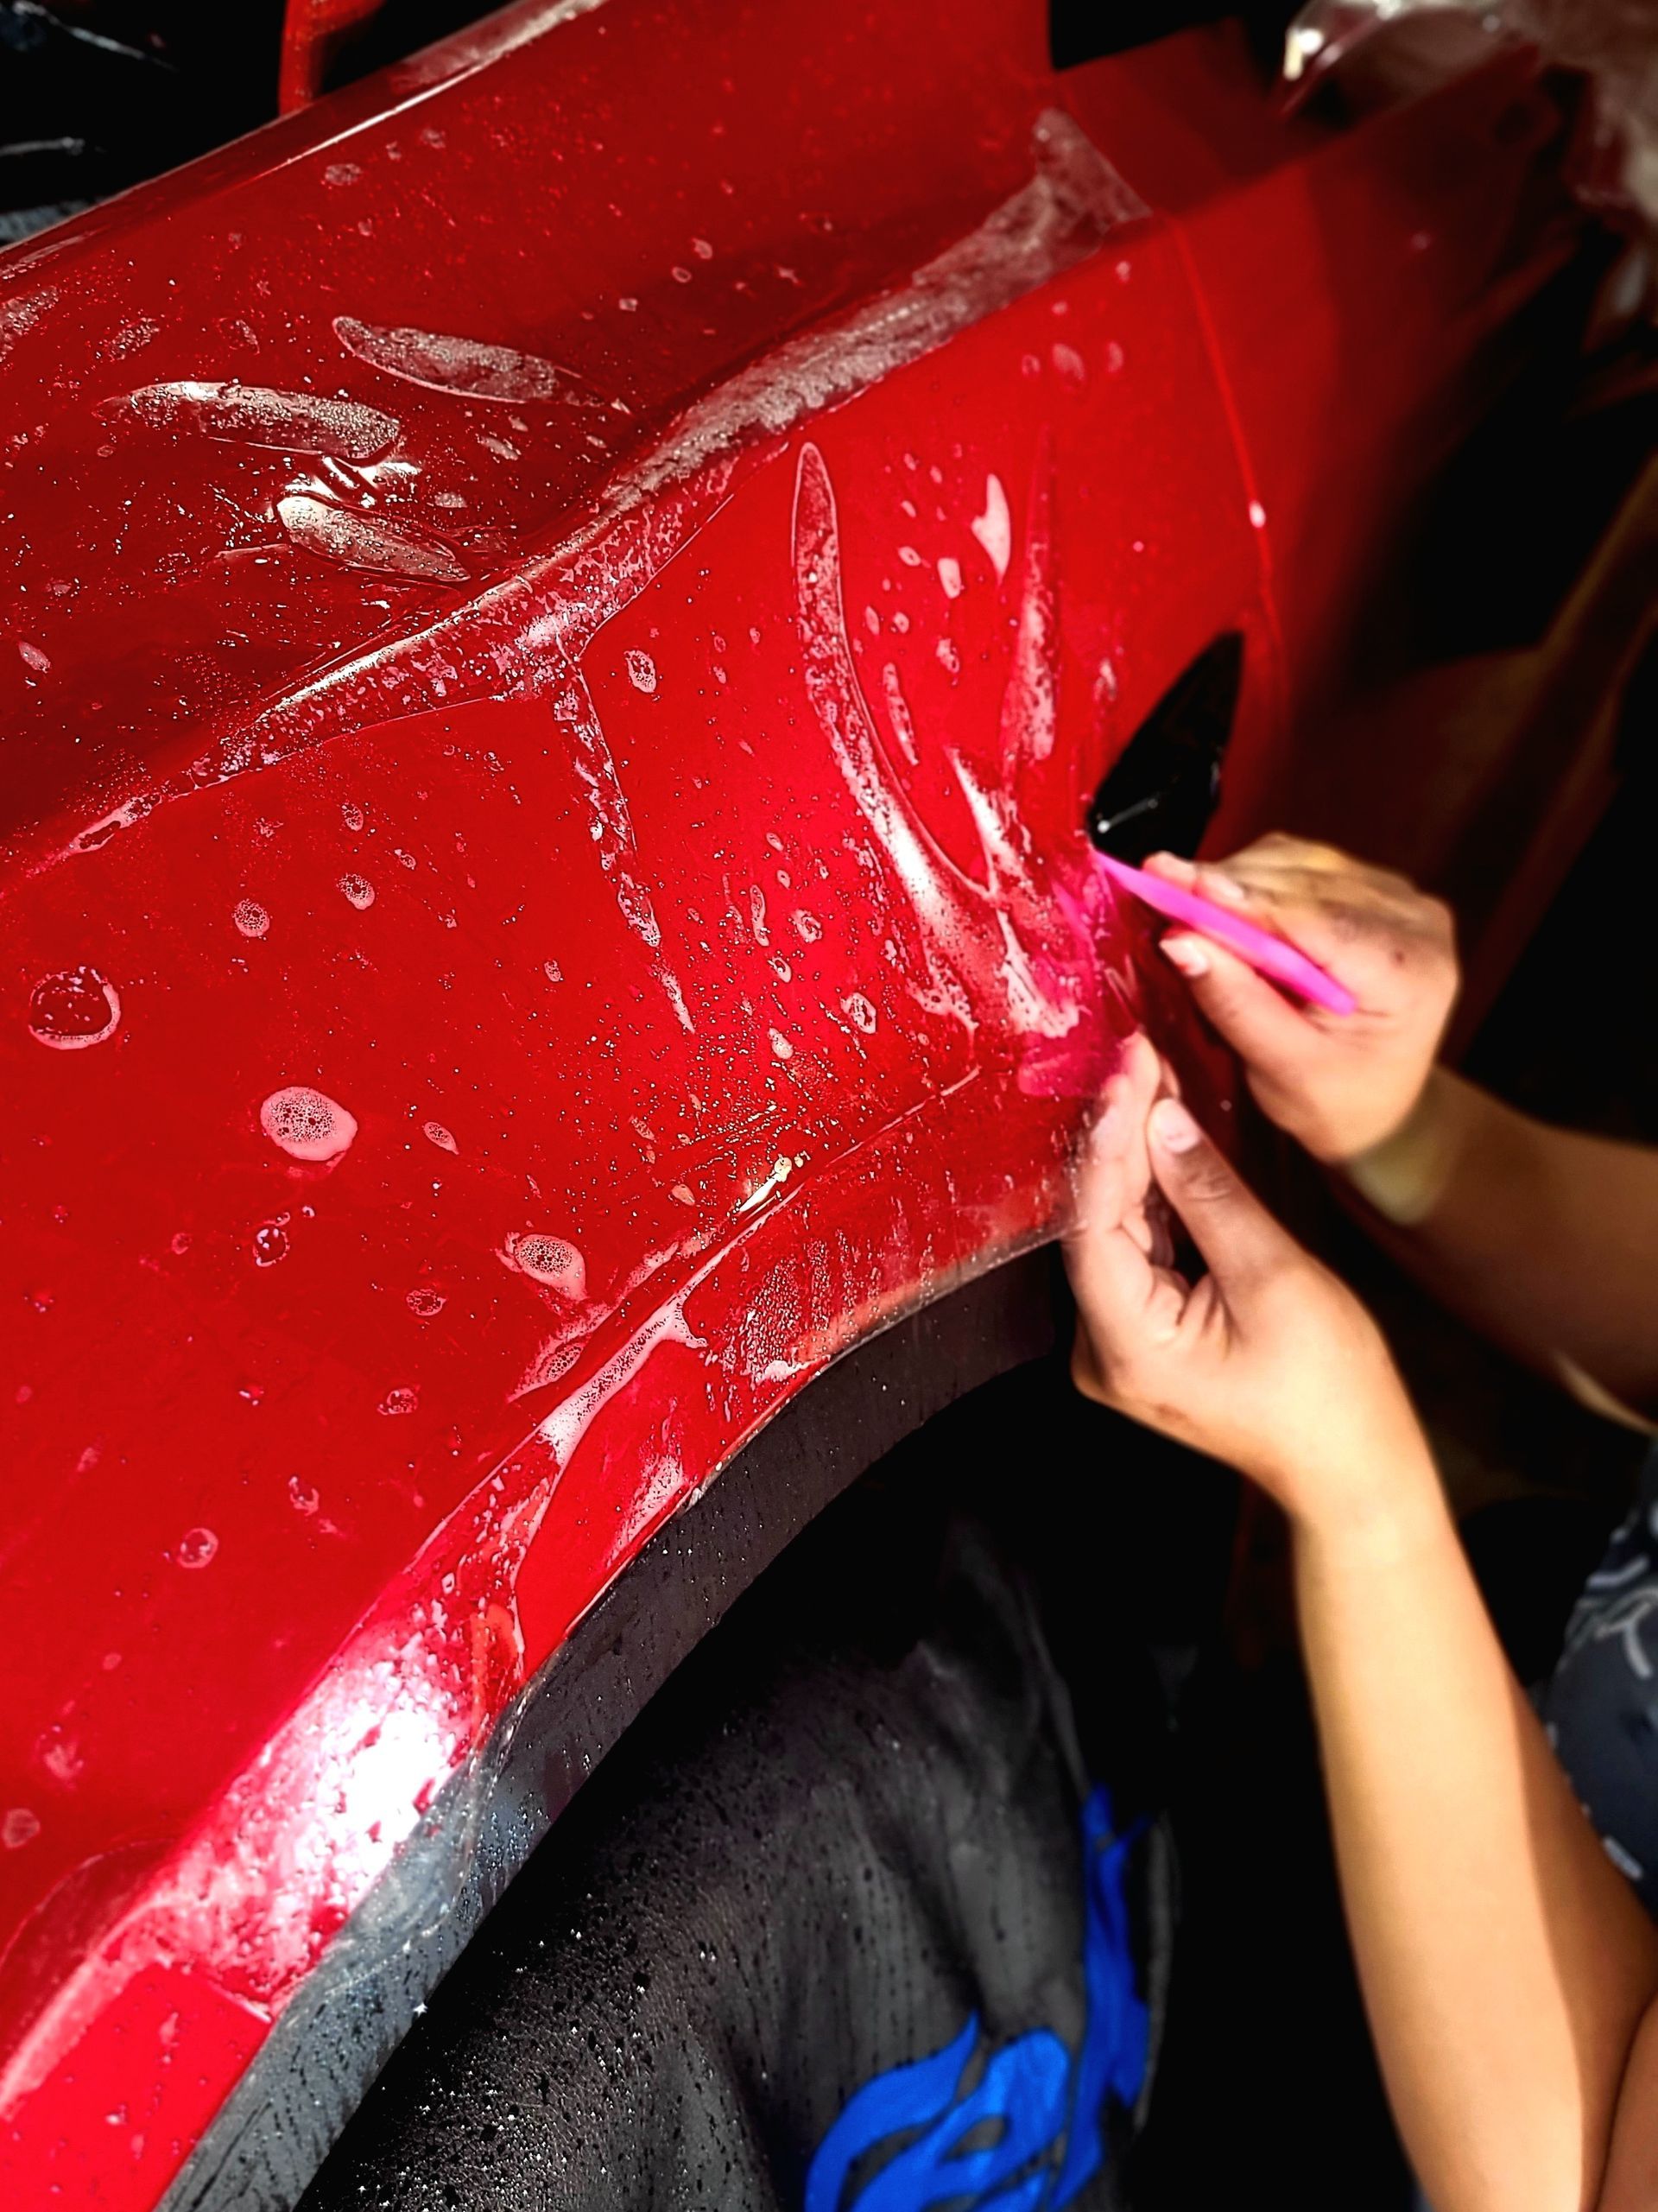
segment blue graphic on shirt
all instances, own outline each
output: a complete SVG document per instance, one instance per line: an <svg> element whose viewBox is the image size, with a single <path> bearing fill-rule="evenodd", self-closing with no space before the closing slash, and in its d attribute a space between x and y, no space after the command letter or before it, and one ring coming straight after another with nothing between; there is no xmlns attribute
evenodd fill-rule
<svg viewBox="0 0 1658 2212"><path fill-rule="evenodd" d="M1140 1828L1114 1838L1108 1793L1094 1790L1081 1811L1085 1880L1084 1978L1087 2013L1080 2048L1074 2055L1053 2031L1036 2027L984 2057L976 2013L946 2049L878 2076L854 2094L825 2137L807 2173L803 2212L919 2212L945 2203L961 2212L983 2205L999 2212L1056 2212L1077 2196L1103 2163L1102 2117L1108 2095L1132 2105L1144 2082L1149 2050L1149 2012L1136 1987L1124 1884L1130 1853ZM866 2154L899 2135L907 2139L845 2204L847 2177Z"/></svg>

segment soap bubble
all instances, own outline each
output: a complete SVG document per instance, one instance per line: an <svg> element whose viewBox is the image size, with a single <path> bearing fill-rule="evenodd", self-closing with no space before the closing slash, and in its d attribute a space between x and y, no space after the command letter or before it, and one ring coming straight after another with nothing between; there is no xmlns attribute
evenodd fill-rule
<svg viewBox="0 0 1658 2212"><path fill-rule="evenodd" d="M62 1050L79 1049L101 1043L113 1033L120 1020L121 1005L116 988L94 968L85 965L46 977L35 985L29 1001L28 1028L39 1043Z"/></svg>
<svg viewBox="0 0 1658 2212"><path fill-rule="evenodd" d="M364 910L373 904L376 895L373 886L364 877L357 873L347 873L339 879L339 888L350 903L359 910Z"/></svg>
<svg viewBox="0 0 1658 2212"><path fill-rule="evenodd" d="M237 930L250 939L263 938L269 929L269 916L268 911L252 899L243 899L233 910L232 920Z"/></svg>
<svg viewBox="0 0 1658 2212"><path fill-rule="evenodd" d="M575 1303L585 1298L586 1285L585 1263L579 1252L566 1241L550 1235L535 1233L509 1237L507 1247L509 1258L520 1271Z"/></svg>
<svg viewBox="0 0 1658 2212"><path fill-rule="evenodd" d="M264 1100L259 1113L265 1135L294 1158L308 1163L326 1163L339 1158L350 1147L358 1131L356 1119L339 1104L311 1087L293 1085L273 1093Z"/></svg>

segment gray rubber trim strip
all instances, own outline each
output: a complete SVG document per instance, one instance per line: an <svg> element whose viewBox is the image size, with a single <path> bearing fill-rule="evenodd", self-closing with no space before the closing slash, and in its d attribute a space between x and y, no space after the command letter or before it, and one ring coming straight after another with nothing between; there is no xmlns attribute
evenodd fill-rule
<svg viewBox="0 0 1658 2212"><path fill-rule="evenodd" d="M657 1689L741 1594L826 1505L902 1440L966 1392L1054 1347L1055 1304L1052 1256L1038 1250L1003 1264L856 1348L817 1379L683 1512L655 1535L527 1688L480 1759L452 1778L405 1848L347 1923L270 2035L158 2208L158 2212L290 2212L358 2106L446 1971L565 1807Z"/></svg>

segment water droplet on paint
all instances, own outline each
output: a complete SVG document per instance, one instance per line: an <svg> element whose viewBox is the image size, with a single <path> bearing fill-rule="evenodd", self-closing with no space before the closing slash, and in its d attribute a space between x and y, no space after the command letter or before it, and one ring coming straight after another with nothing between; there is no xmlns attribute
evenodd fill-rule
<svg viewBox="0 0 1658 2212"><path fill-rule="evenodd" d="M1011 559L1012 529L1010 512L1005 491L998 478L993 472L986 477L984 510L971 521L971 532L992 562L998 584L1005 578Z"/></svg>
<svg viewBox="0 0 1658 2212"><path fill-rule="evenodd" d="M876 1025L876 1012L871 1003L861 994L854 993L842 1001L843 1009L858 1029L865 1034L872 1034Z"/></svg>
<svg viewBox="0 0 1658 2212"><path fill-rule="evenodd" d="M422 1132L428 1140L439 1148L453 1154L458 1154L459 1149L457 1142L451 1131L442 1124L435 1120L427 1120L422 1124Z"/></svg>
<svg viewBox="0 0 1658 2212"><path fill-rule="evenodd" d="M345 1108L323 1093L307 1086L290 1086L269 1094L262 1105L259 1119L266 1135L294 1159L316 1163L332 1162L348 1150L358 1131L356 1119Z"/></svg>
<svg viewBox="0 0 1658 2212"><path fill-rule="evenodd" d="M625 656L625 663L630 680L636 689L648 695L655 694L658 687L658 673L652 656L649 653L637 650L630 650Z"/></svg>
<svg viewBox="0 0 1658 2212"><path fill-rule="evenodd" d="M180 1539L176 1548L175 1557L180 1567L188 1569L201 1569L212 1562L218 1548L218 1540L214 1531L204 1525L187 1530Z"/></svg>
<svg viewBox="0 0 1658 2212"><path fill-rule="evenodd" d="M359 910L364 910L374 903L376 894L372 884L360 874L348 873L339 879L338 887L352 906Z"/></svg>
<svg viewBox="0 0 1658 2212"><path fill-rule="evenodd" d="M266 1267L275 1264L287 1256L289 1247L287 1233L279 1223L267 1222L254 1232L252 1244L256 1265Z"/></svg>
<svg viewBox="0 0 1658 2212"><path fill-rule="evenodd" d="M801 908L791 915L791 924L802 942L809 944L818 941L822 936L822 925L816 916L807 910Z"/></svg>
<svg viewBox="0 0 1658 2212"><path fill-rule="evenodd" d="M919 753L913 719L897 668L889 662L883 667L882 684L895 737L906 760L913 766L919 765Z"/></svg>
<svg viewBox="0 0 1658 2212"><path fill-rule="evenodd" d="M769 1043L772 1052L776 1058L782 1061L791 1060L794 1055L794 1047L788 1038L779 1030L774 1029L769 1031Z"/></svg>
<svg viewBox="0 0 1658 2212"><path fill-rule="evenodd" d="M33 1036L42 1044L61 1050L79 1049L101 1043L112 1035L120 1020L121 1004L114 986L89 965L46 977L35 985L29 1001L28 1026Z"/></svg>
<svg viewBox="0 0 1658 2212"><path fill-rule="evenodd" d="M76 1784L84 1771L85 1757L79 1743L59 1722L49 1727L39 1740L37 1751L41 1762L55 1780L67 1787Z"/></svg>

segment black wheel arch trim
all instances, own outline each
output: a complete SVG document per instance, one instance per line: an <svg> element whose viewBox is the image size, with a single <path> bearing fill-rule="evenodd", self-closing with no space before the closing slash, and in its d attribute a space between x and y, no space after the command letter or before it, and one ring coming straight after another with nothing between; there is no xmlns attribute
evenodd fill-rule
<svg viewBox="0 0 1658 2212"><path fill-rule="evenodd" d="M657 1532L541 1669L481 1757L455 1775L275 2023L265 2043L161 2201L158 2212L290 2212L416 2015L531 1853L644 1705L737 1598L822 1509L903 1439L967 1392L1053 1348L1060 1302L1053 1253L1040 1248L1004 1261L853 1348L810 1384L687 1507Z"/></svg>

